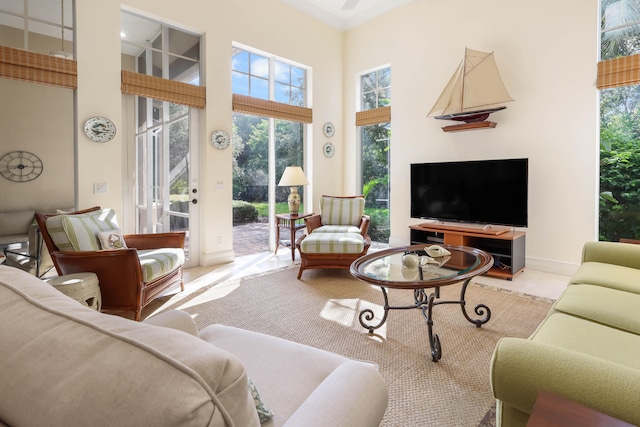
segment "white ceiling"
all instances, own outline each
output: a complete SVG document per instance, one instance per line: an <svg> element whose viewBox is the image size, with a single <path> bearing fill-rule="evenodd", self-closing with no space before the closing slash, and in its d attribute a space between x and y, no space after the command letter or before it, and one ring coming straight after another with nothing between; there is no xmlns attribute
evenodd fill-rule
<svg viewBox="0 0 640 427"><path fill-rule="evenodd" d="M336 28L343 30L348 30L410 2L416 0L305 0L280 0L283 2L299 10ZM354 2L356 6L348 10L343 9L344 5L353 6Z"/></svg>

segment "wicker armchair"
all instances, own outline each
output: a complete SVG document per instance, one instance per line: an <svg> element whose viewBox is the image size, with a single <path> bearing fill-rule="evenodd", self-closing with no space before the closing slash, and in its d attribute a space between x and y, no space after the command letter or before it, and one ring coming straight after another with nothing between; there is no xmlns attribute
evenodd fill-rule
<svg viewBox="0 0 640 427"><path fill-rule="evenodd" d="M134 311L136 321L140 321L142 309L166 289L177 284L184 290L182 271L184 260L185 232L122 235L126 248L118 249L101 249L87 250L72 247L65 242L61 243L68 228L62 228L59 221L80 220L86 217L90 217L109 210L101 210L100 206L84 210L62 214L52 214L36 213L35 217L46 245L58 274L63 275L81 272L92 272L97 275L102 298L102 311ZM117 230L111 225L112 230Z"/></svg>
<svg viewBox="0 0 640 427"><path fill-rule="evenodd" d="M301 259L300 269L297 277L300 279L303 271L309 269L344 268L348 269L353 261L367 253L371 243L368 232L370 217L364 214L364 196L329 196L323 195L320 202L320 214L313 215L304 219L307 227L307 234L300 237L296 243Z"/></svg>

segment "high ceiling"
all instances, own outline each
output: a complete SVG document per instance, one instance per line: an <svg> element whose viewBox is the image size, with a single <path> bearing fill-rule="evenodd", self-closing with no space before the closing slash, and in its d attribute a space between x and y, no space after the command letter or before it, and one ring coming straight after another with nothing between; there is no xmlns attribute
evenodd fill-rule
<svg viewBox="0 0 640 427"><path fill-rule="evenodd" d="M400 6L416 0L280 0L283 2L338 29L345 30L352 28L374 18L382 15Z"/></svg>

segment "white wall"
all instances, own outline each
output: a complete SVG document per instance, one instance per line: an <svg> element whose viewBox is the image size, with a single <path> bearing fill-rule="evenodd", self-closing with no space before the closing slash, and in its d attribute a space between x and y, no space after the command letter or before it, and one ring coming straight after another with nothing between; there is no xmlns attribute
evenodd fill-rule
<svg viewBox="0 0 640 427"><path fill-rule="evenodd" d="M409 225L421 222L410 218L409 164L421 162L529 157L529 226L527 230L527 267L570 274L579 262L582 244L597 237L598 123L598 101L595 80L597 56L598 2L594 0L543 0L536 2L448 0L444 1L419 0L345 33L344 100L345 121L348 125L344 137L347 142L345 165L354 162L356 149L356 127L351 125L355 112L356 74L383 64L392 64L391 244L407 244L409 239ZM425 117L463 56L465 47L488 52L493 51L506 87L515 101L507 104L508 108L491 116L499 125L493 129L444 134L440 127L454 123ZM355 173L345 176L347 187L355 188Z"/></svg>
<svg viewBox="0 0 640 427"><path fill-rule="evenodd" d="M27 151L39 157L43 163L42 174L36 179L29 182L12 182L0 176L0 211L30 210L47 211L74 207L74 181L73 158L74 139L73 130L73 90L38 84L4 79L0 79L0 91L1 95L0 112L0 157L12 151Z"/></svg>

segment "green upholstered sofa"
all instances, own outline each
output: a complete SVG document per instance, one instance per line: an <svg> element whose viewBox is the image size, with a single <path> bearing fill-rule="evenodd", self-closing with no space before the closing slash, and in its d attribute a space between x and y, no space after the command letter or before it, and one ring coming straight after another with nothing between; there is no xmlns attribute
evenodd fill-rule
<svg viewBox="0 0 640 427"><path fill-rule="evenodd" d="M525 426L539 391L545 390L635 425L640 425L640 245L609 242L589 242L584 245L581 265L561 297L555 302L546 318L528 339L504 338L499 341L494 352L491 367L491 386L497 401L497 426Z"/></svg>

